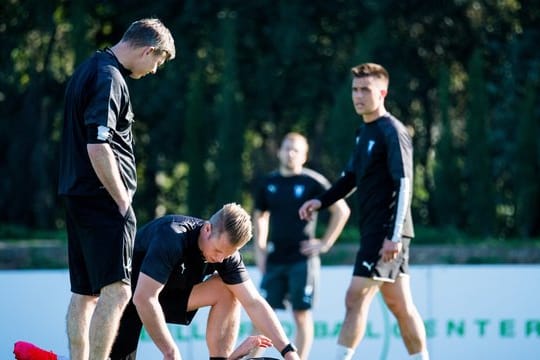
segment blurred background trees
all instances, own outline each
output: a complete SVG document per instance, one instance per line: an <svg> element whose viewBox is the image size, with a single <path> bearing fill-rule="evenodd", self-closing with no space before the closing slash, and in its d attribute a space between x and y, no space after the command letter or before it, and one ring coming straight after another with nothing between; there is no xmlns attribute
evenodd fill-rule
<svg viewBox="0 0 540 360"><path fill-rule="evenodd" d="M540 147L539 138L540 32L540 2L511 0L395 1L312 0L308 1L232 0L208 1L106 1L72 0L68 1L2 0L0 6L0 126L0 223L47 229L63 229L63 209L56 195L58 148L63 111L63 94L67 80L76 66L96 49L115 44L129 24L140 17L157 16L173 31L178 57L154 75L137 81L129 80L136 118L135 128L139 181L135 202L140 224L165 213L180 212L205 217L226 201L237 201L251 209L251 185L255 179L276 166L276 149L284 133L293 130L305 133L311 144L309 165L336 180L352 149L354 131L361 119L354 113L350 97L350 67L367 60L384 64L392 78L386 107L414 131L415 157L414 219L419 226L458 229L474 236L503 238L540 236ZM348 202L355 209L353 197Z"/></svg>

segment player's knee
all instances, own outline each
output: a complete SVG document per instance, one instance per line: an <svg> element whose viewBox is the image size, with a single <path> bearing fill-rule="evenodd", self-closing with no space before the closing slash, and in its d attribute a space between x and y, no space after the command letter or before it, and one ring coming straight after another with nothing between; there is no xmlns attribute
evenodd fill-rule
<svg viewBox="0 0 540 360"><path fill-rule="evenodd" d="M217 276L212 279L214 282L213 286L215 287L214 292L216 298L215 303L220 304L220 306L225 306L233 310L237 308L240 309L240 302L233 293L229 290L227 286L219 276Z"/></svg>
<svg viewBox="0 0 540 360"><path fill-rule="evenodd" d="M237 308L239 309L240 307L240 303L238 299L234 296L234 294L225 287L224 286L224 290L222 293L220 297L220 302L233 310Z"/></svg>
<svg viewBox="0 0 540 360"><path fill-rule="evenodd" d="M398 299L390 298L392 299L386 299L386 304L389 309L394 315L395 317L400 318L409 314L409 310L406 305L405 301Z"/></svg>
<svg viewBox="0 0 540 360"><path fill-rule="evenodd" d="M122 282L115 282L115 283L105 286L101 291L100 297L112 299L117 302L123 304L127 304L132 296L131 288L129 285Z"/></svg>
<svg viewBox="0 0 540 360"><path fill-rule="evenodd" d="M345 305L347 309L350 309L358 307L364 300L362 296L358 291L353 291L355 290L348 289L346 293L345 300Z"/></svg>

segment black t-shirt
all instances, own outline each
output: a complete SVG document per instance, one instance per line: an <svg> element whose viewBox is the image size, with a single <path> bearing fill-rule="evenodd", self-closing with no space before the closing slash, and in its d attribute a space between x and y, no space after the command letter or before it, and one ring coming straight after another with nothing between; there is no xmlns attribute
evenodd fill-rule
<svg viewBox="0 0 540 360"><path fill-rule="evenodd" d="M177 215L166 215L150 222L138 230L135 242L132 266L132 286L135 287L140 272L144 273L153 279L165 285L166 289L176 289L190 291L193 286L203 281L204 277L217 271L225 284L238 284L248 280L249 276L239 252L236 252L221 263L206 263L198 246L198 239L204 220L192 217Z"/></svg>
<svg viewBox="0 0 540 360"><path fill-rule="evenodd" d="M63 195L91 196L107 193L94 171L87 152L87 144L105 142L109 143L119 165L121 177L130 195L133 196L136 189L136 177L135 158L133 150L133 142L132 125L134 118L128 89L125 78L130 72L121 65L110 49L98 51L78 67L68 83L65 95L65 102L63 132L61 143L61 151L58 194ZM100 138L89 138L91 133L96 135L100 131Z"/></svg>
<svg viewBox="0 0 540 360"><path fill-rule="evenodd" d="M343 197L356 187L357 191L360 231L364 235L385 233L390 240L395 227L397 204L401 190L400 185L403 178L408 178L411 185L413 181L413 149L411 137L403 124L389 113L372 122L363 124L357 132L355 148L343 175L320 199L324 207ZM402 236L414 237L414 231L410 206L411 190L408 203L403 224Z"/></svg>
<svg viewBox="0 0 540 360"><path fill-rule="evenodd" d="M290 263L305 260L306 256L300 253L300 241L315 237L315 219L311 221L301 220L298 214L299 207L307 200L319 195L331 185L324 176L310 169L304 168L300 174L291 176L283 176L277 171L270 173L259 185L255 194L255 208L261 211L270 211L268 243L268 255L267 262L272 263Z"/></svg>

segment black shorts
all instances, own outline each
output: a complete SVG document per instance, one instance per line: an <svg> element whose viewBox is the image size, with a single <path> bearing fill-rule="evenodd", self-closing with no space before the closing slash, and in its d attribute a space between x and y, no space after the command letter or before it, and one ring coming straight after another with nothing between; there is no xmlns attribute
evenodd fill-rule
<svg viewBox="0 0 540 360"><path fill-rule="evenodd" d="M68 258L71 287L71 292L83 295L99 295L100 291L104 286L120 281L130 284L131 270L131 264L136 227L136 218L131 206L125 216L120 215L116 204L112 198L107 196L83 197L64 196L66 211L66 225L68 237Z"/></svg>
<svg viewBox="0 0 540 360"><path fill-rule="evenodd" d="M360 250L357 252L353 276L366 277L371 278L375 280L389 282L394 282L397 277L402 274L408 274L409 270L409 250L411 238L406 237L402 237L402 250L394 260L388 262L384 262L379 253L384 242L385 234L375 234L362 237Z"/></svg>
<svg viewBox="0 0 540 360"><path fill-rule="evenodd" d="M190 289L176 289L165 286L159 296L159 300L167 323L170 323L182 325L189 325L196 314L197 310L187 311L188 303L192 288Z"/></svg>
<svg viewBox="0 0 540 360"><path fill-rule="evenodd" d="M262 280L261 285L262 292L270 306L275 309L285 309L287 301L291 304L293 310L307 310L313 307L319 284L320 272L320 257L311 257L306 261L302 261L289 264L267 264L265 273Z"/></svg>
<svg viewBox="0 0 540 360"><path fill-rule="evenodd" d="M142 327L142 323L135 307L132 301L130 301L123 313L120 323L119 330L111 351L110 360L135 360ZM192 289L185 290L175 289L171 289L165 286L159 296L159 301L163 311L167 323L171 323L183 325L189 325L198 310L187 311L187 306L190 294Z"/></svg>

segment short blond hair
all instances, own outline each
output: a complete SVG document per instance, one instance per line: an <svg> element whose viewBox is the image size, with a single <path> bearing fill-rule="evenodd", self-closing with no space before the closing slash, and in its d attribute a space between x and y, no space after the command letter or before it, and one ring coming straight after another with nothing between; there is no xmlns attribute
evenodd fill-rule
<svg viewBox="0 0 540 360"><path fill-rule="evenodd" d="M247 211L238 204L234 203L227 203L211 217L209 221L212 226L212 233L218 236L223 233L228 233L231 245L242 247L252 238L252 225L251 218Z"/></svg>

